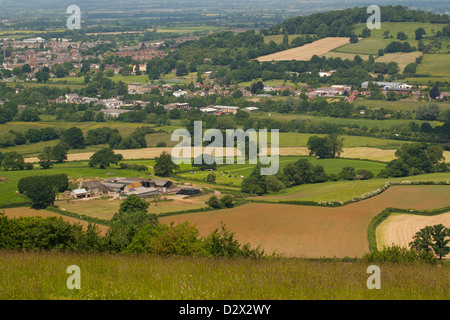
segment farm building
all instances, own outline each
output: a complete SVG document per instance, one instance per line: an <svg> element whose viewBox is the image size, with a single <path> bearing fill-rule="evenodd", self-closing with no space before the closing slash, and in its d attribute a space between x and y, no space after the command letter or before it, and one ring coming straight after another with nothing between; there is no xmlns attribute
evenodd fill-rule
<svg viewBox="0 0 450 320"><path fill-rule="evenodd" d="M159 193L158 189L154 188L136 187L125 193L128 195L136 194L139 198L145 198L155 196L159 194Z"/></svg>
<svg viewBox="0 0 450 320"><path fill-rule="evenodd" d="M166 110L179 109L186 110L190 109L190 107L188 103L171 103L173 104L169 104L164 107Z"/></svg>
<svg viewBox="0 0 450 320"><path fill-rule="evenodd" d="M100 193L109 191L113 191L111 189L106 186L98 180L93 180L91 181L85 181L81 183L81 186L86 189L90 192L95 193Z"/></svg>
<svg viewBox="0 0 450 320"><path fill-rule="evenodd" d="M202 193L201 189L200 189L193 187L181 187L177 193L177 194L186 195L193 195L200 194Z"/></svg>
<svg viewBox="0 0 450 320"><path fill-rule="evenodd" d="M412 86L410 85L398 82L372 82L377 85L384 90L389 91L410 91L412 90ZM369 84L369 81L366 81L361 84L361 88L368 88Z"/></svg>
<svg viewBox="0 0 450 320"><path fill-rule="evenodd" d="M87 190L83 188L84 189L77 189L72 191L71 194L71 198L76 198L80 199L81 198L85 198L89 197L90 194L87 191Z"/></svg>
<svg viewBox="0 0 450 320"><path fill-rule="evenodd" d="M133 110L116 109L107 109L109 110L104 109L99 111L106 115L104 116L109 116L115 118L119 117L120 114L128 112L130 112Z"/></svg>
<svg viewBox="0 0 450 320"><path fill-rule="evenodd" d="M152 180L153 184L154 182L154 187L159 188L169 188L173 187L173 183L171 181L167 180Z"/></svg>

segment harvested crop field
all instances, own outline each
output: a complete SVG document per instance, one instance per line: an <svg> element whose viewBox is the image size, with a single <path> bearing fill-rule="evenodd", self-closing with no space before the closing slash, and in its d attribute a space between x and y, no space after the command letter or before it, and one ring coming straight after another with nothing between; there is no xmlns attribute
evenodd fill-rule
<svg viewBox="0 0 450 320"><path fill-rule="evenodd" d="M80 220L48 211L44 210L37 210L29 208L12 208L10 209L4 209L5 213L8 218L32 217L39 216L43 218L54 217L60 217L64 220L71 223L77 223L81 224L85 228L87 228L88 222ZM101 225L97 225L100 231L101 235L105 235L109 228L105 226Z"/></svg>
<svg viewBox="0 0 450 320"><path fill-rule="evenodd" d="M110 220L119 209L122 202L121 200L111 199L93 199L91 200L77 200L70 203L66 203L64 202L58 203L58 207L63 210L80 214L99 219ZM194 197L189 197L182 195L175 195L166 197L172 201L162 201L154 202L152 197L144 200L150 204L148 212L155 214L160 214L169 212L173 212L187 210L200 209L208 206L205 203L211 195L205 195Z"/></svg>
<svg viewBox="0 0 450 320"><path fill-rule="evenodd" d="M413 236L421 229L427 226L442 224L448 228L450 228L450 212L433 216L427 216L408 214L393 214L379 225L376 231L378 248L381 249L385 246L390 246L394 244L400 246L408 247L410 242L413 241Z"/></svg>
<svg viewBox="0 0 450 320"><path fill-rule="evenodd" d="M268 253L274 252L282 254L287 257L305 257L309 258L330 257L360 257L369 250L367 236L367 229L372 218L385 208L389 207L424 210L444 207L450 204L450 187L444 186L396 186L390 188L379 196L341 207L321 207L275 204L261 203L253 203L230 209L189 214L166 217L159 219L163 223L182 223L186 221L196 225L201 235L206 236L220 226L221 221L233 232L241 243L249 243L254 247L259 245Z"/></svg>
<svg viewBox="0 0 450 320"><path fill-rule="evenodd" d="M313 42L300 47L290 49L257 58L257 60L261 62L266 61L275 61L298 60L302 60L307 61L311 59L314 55L323 55L332 50L338 47L345 45L349 43L349 38L335 37L328 37Z"/></svg>
<svg viewBox="0 0 450 320"><path fill-rule="evenodd" d="M400 72L403 72L404 68L410 63L414 63L418 57L422 55L422 52L413 52L407 53L399 52L397 53L388 53L383 56L376 58L375 62L387 62L385 63L393 62L397 62L399 66L400 70Z"/></svg>

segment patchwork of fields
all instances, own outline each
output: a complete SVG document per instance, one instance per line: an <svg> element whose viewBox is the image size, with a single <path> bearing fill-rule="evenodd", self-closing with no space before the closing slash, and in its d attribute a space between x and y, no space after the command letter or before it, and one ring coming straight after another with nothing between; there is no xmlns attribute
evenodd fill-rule
<svg viewBox="0 0 450 320"><path fill-rule="evenodd" d="M274 252L283 254L288 257L359 257L368 252L367 227L374 216L387 207L426 210L444 207L450 205L450 187L442 186L396 186L390 188L379 196L337 208L258 203L253 203L230 209L166 217L159 219L164 223L181 223L186 221L196 225L202 235L207 235L216 229L222 222L235 232L237 239L244 243L250 242L254 247L259 245L268 253Z"/></svg>

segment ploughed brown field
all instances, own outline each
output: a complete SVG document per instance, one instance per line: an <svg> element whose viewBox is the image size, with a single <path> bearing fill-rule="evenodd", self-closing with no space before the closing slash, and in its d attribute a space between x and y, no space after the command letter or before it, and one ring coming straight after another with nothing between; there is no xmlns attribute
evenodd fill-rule
<svg viewBox="0 0 450 320"><path fill-rule="evenodd" d="M360 257L365 253L369 252L367 233L368 226L373 217L386 208L390 207L407 209L428 210L440 208L450 205L450 186L394 186L377 196L366 200L340 207L321 207L260 203L253 203L229 209L180 215L160 218L161 223L179 223L188 222L196 225L202 236L206 236L220 226L220 222L224 223L228 229L234 232L237 239L242 243L249 243L254 247L259 245L268 253L276 252L282 254L286 257L304 257L308 258L331 257Z"/></svg>
<svg viewBox="0 0 450 320"><path fill-rule="evenodd" d="M332 50L349 43L349 38L339 37L328 37L313 42L300 47L294 48L271 54L257 58L257 60L261 62L266 61L276 61L297 60L301 60L308 61L315 55L321 56Z"/></svg>
<svg viewBox="0 0 450 320"><path fill-rule="evenodd" d="M89 223L85 221L80 220L70 217L44 210L37 210L29 208L12 208L10 209L4 209L5 213L8 218L32 217L40 216L44 218L53 217L60 217L64 220L71 223L78 223L82 225L86 229ZM97 224L101 235L105 235L109 228L105 226Z"/></svg>

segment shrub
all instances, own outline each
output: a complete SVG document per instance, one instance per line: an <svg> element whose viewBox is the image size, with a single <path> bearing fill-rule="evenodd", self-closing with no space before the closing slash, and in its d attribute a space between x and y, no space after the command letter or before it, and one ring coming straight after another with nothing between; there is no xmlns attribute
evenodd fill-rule
<svg viewBox="0 0 450 320"><path fill-rule="evenodd" d="M385 247L381 250L374 250L369 253L364 255L362 259L367 262L413 262L432 263L436 263L437 261L436 257L431 253L424 251L418 251L395 245L391 247Z"/></svg>
<svg viewBox="0 0 450 320"><path fill-rule="evenodd" d="M356 180L365 180L373 178L374 175L373 174L371 171L360 169L361 170L357 170L356 175Z"/></svg>
<svg viewBox="0 0 450 320"><path fill-rule="evenodd" d="M221 230L217 229L207 237L204 241L204 247L208 254L214 257L239 257L256 258L260 258L264 256L264 251L259 248L251 249L249 244L240 245L234 237L234 233L227 230L225 225L221 223Z"/></svg>
<svg viewBox="0 0 450 320"><path fill-rule="evenodd" d="M339 173L339 177L342 179L349 180L355 180L357 175L354 167L347 166L342 169L343 170Z"/></svg>
<svg viewBox="0 0 450 320"><path fill-rule="evenodd" d="M220 203L221 207L228 208L230 208L234 206L233 199L230 195L226 195L220 199Z"/></svg>
<svg viewBox="0 0 450 320"><path fill-rule="evenodd" d="M212 198L211 196L207 202L207 205L214 209L217 209L221 207L219 200L216 196L212 196Z"/></svg>
<svg viewBox="0 0 450 320"><path fill-rule="evenodd" d="M192 226L187 222L175 226L172 224L169 226L164 224L160 224L156 227L148 225L139 231L125 251L131 253L145 253L161 255L182 255L186 256L197 255L201 255L204 251L202 243L198 237L199 233L195 226Z"/></svg>

